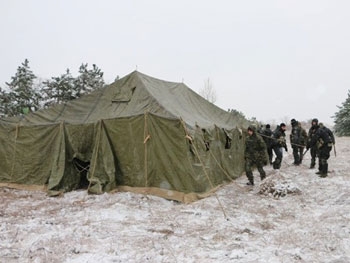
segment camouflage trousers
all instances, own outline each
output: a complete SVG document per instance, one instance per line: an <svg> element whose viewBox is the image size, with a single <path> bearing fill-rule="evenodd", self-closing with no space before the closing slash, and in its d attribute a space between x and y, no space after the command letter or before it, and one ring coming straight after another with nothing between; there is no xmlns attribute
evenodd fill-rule
<svg viewBox="0 0 350 263"><path fill-rule="evenodd" d="M316 164L316 159L318 156L318 150L316 146L314 146L310 148L311 161L310 168L314 168ZM320 160L319 162L319 170L320 168Z"/></svg>
<svg viewBox="0 0 350 263"><path fill-rule="evenodd" d="M324 146L319 149L319 170L321 174L326 175L328 172L328 164L327 160L329 159L332 148L331 146Z"/></svg>
<svg viewBox="0 0 350 263"><path fill-rule="evenodd" d="M294 164L298 165L302 163L304 147L293 146L292 148L293 150Z"/></svg>
<svg viewBox="0 0 350 263"><path fill-rule="evenodd" d="M282 160L283 158L283 151L282 147L276 146L272 148L274 149L273 150L276 156L276 157L273 163L273 168L276 169L280 169Z"/></svg>
<svg viewBox="0 0 350 263"><path fill-rule="evenodd" d="M245 164L245 169L246 175L250 183L254 183L253 170L254 167L258 167L257 168L260 174L261 180L265 179L266 175L266 174L263 168L263 163L259 161L252 160L247 158Z"/></svg>

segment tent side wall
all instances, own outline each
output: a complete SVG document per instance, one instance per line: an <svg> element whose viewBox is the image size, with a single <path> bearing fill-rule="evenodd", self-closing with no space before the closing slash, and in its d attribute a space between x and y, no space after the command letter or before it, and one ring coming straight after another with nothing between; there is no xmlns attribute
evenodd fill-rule
<svg viewBox="0 0 350 263"><path fill-rule="evenodd" d="M45 185L48 181L53 171L52 170L53 164L56 162L59 155L58 148L60 137L59 135L60 131L59 125L35 126L0 125L0 182L5 183L13 183L31 185ZM63 169L59 171L55 171L55 173L63 173Z"/></svg>
<svg viewBox="0 0 350 263"><path fill-rule="evenodd" d="M150 114L135 117L103 120L100 125L95 136L96 140L89 173L90 186L89 191L93 193L101 193L116 188L141 193L155 194L170 199L182 201L195 200L204 194L212 192L216 187L232 180L243 174L243 159L244 144L241 133L236 129L225 133L222 129L216 127L211 131L214 135L211 139L209 151L206 148L201 130L188 130L180 119L169 119ZM227 134L230 134L231 146L225 149Z"/></svg>
<svg viewBox="0 0 350 263"><path fill-rule="evenodd" d="M172 120L155 116L155 115L146 114L133 117L104 120L100 130L96 137L96 141L89 174L89 179L93 186L89 191L97 193L113 189L110 187L106 188L106 185L110 184L111 180L115 180L115 185L120 185L134 187L153 187L184 192L188 192L188 188L194 186L193 172L190 164L187 159L187 154L188 150L184 133L178 120Z"/></svg>

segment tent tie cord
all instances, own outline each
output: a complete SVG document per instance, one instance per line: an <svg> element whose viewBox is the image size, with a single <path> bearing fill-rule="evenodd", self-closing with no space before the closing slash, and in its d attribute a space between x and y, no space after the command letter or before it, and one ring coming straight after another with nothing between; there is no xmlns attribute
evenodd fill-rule
<svg viewBox="0 0 350 263"><path fill-rule="evenodd" d="M205 166L203 162L200 157L198 150L194 144L193 143L193 148L195 152L196 156L197 154L198 159L201 164L203 168L203 171L208 181L212 188L214 188L214 186L205 168ZM225 218L227 219L227 216L224 208L217 194L218 193L214 193L215 196L217 200ZM192 143L192 138L190 137L186 127L185 123L181 117L180 116L180 121L182 125L185 132L186 138L189 137L191 138L190 142Z"/></svg>
<svg viewBox="0 0 350 263"><path fill-rule="evenodd" d="M151 137L151 135L149 133L146 138L144 140L144 145Z"/></svg>
<svg viewBox="0 0 350 263"><path fill-rule="evenodd" d="M90 167L90 164L86 165L88 166L83 166L78 163L79 162L74 161L75 166L74 166L79 173L83 172L84 171L88 172Z"/></svg>
<svg viewBox="0 0 350 263"><path fill-rule="evenodd" d="M144 173L145 183L145 187L148 187L148 158L147 143L146 143L150 138L151 136L149 132L148 125L148 111L145 111L144 114ZM147 133L147 137L146 135Z"/></svg>
<svg viewBox="0 0 350 263"><path fill-rule="evenodd" d="M230 181L232 182L233 180L229 175L226 170L222 167L214 155L210 149L209 151L212 157L222 171L229 180Z"/></svg>
<svg viewBox="0 0 350 263"><path fill-rule="evenodd" d="M214 186L205 168L204 164L199 156L200 156L198 151L196 147L195 146L194 144L194 149L203 168L203 171L207 178L207 179L209 182L212 188L214 188ZM225 218L226 219L228 218L226 214L225 210L219 198L217 193L215 192L214 194L217 200L222 211Z"/></svg>
<svg viewBox="0 0 350 263"><path fill-rule="evenodd" d="M187 133L185 137L186 138L190 141L192 142L193 138L192 140L192 136L191 138Z"/></svg>

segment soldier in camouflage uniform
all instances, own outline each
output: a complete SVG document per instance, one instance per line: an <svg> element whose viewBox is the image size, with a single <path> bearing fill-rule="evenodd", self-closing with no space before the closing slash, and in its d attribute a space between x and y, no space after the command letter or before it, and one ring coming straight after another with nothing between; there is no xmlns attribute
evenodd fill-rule
<svg viewBox="0 0 350 263"><path fill-rule="evenodd" d="M263 134L262 134L264 142L265 142L267 149L269 159L269 163L272 164L273 155L272 148L272 131L270 127L270 124L266 124L264 131L263 129Z"/></svg>
<svg viewBox="0 0 350 263"><path fill-rule="evenodd" d="M312 118L311 126L308 132L308 140L307 144L310 144L318 129L319 129L318 120L319 119L315 118L313 120ZM315 144L311 147L309 147L310 149L311 160L310 169L312 169L314 168L316 163L316 159L318 156L318 150L316 144Z"/></svg>
<svg viewBox="0 0 350 263"><path fill-rule="evenodd" d="M282 123L278 126L277 127L275 131L274 131L272 136L273 140L272 148L276 156L276 157L273 163L273 168L276 169L280 169L282 161L283 155L283 147L287 152L288 150L286 143L285 135L286 125L283 123Z"/></svg>
<svg viewBox="0 0 350 263"><path fill-rule="evenodd" d="M292 131L291 129L290 139L292 150L293 148L294 165L298 165L302 163L303 155L303 153L307 138L307 134L305 130L305 129L302 128L300 123L294 119L291 120Z"/></svg>
<svg viewBox="0 0 350 263"><path fill-rule="evenodd" d="M307 149L312 147L316 145L317 149L318 149L319 159L319 171L315 173L320 175L318 176L322 177L327 177L328 173L328 164L327 160L329 159L331 150L332 150L332 145L336 144L335 143L335 139L332 131L326 127L321 123L320 123L317 131L310 142L307 146Z"/></svg>
<svg viewBox="0 0 350 263"><path fill-rule="evenodd" d="M248 181L247 185L254 185L253 167L256 166L260 174L261 180L265 179L266 175L265 170L264 172L263 166L267 164L268 157L267 156L266 144L265 143L261 136L257 134L255 126L248 126L248 136L245 143L245 169Z"/></svg>

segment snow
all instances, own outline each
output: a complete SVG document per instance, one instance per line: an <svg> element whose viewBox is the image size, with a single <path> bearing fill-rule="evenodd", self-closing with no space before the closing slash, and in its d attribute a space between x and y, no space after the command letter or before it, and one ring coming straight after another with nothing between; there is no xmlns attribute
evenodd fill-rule
<svg viewBox="0 0 350 263"><path fill-rule="evenodd" d="M337 157L333 151L329 162L330 172L327 178L317 177L315 169L308 169L311 155L307 154L301 166L294 166L291 152L285 153L281 170L275 171L269 166L265 168L268 176L261 184L257 171L253 171L256 183L254 187L246 186L247 179L244 175L231 183L220 188L214 195L190 204L183 204L153 196L128 193L108 193L101 195L88 195L86 191L75 191L67 193L60 197L50 198L44 192L19 190L0 188L0 262L247 262L350 262L350 178L349 174L350 146L350 137L337 139Z"/></svg>

